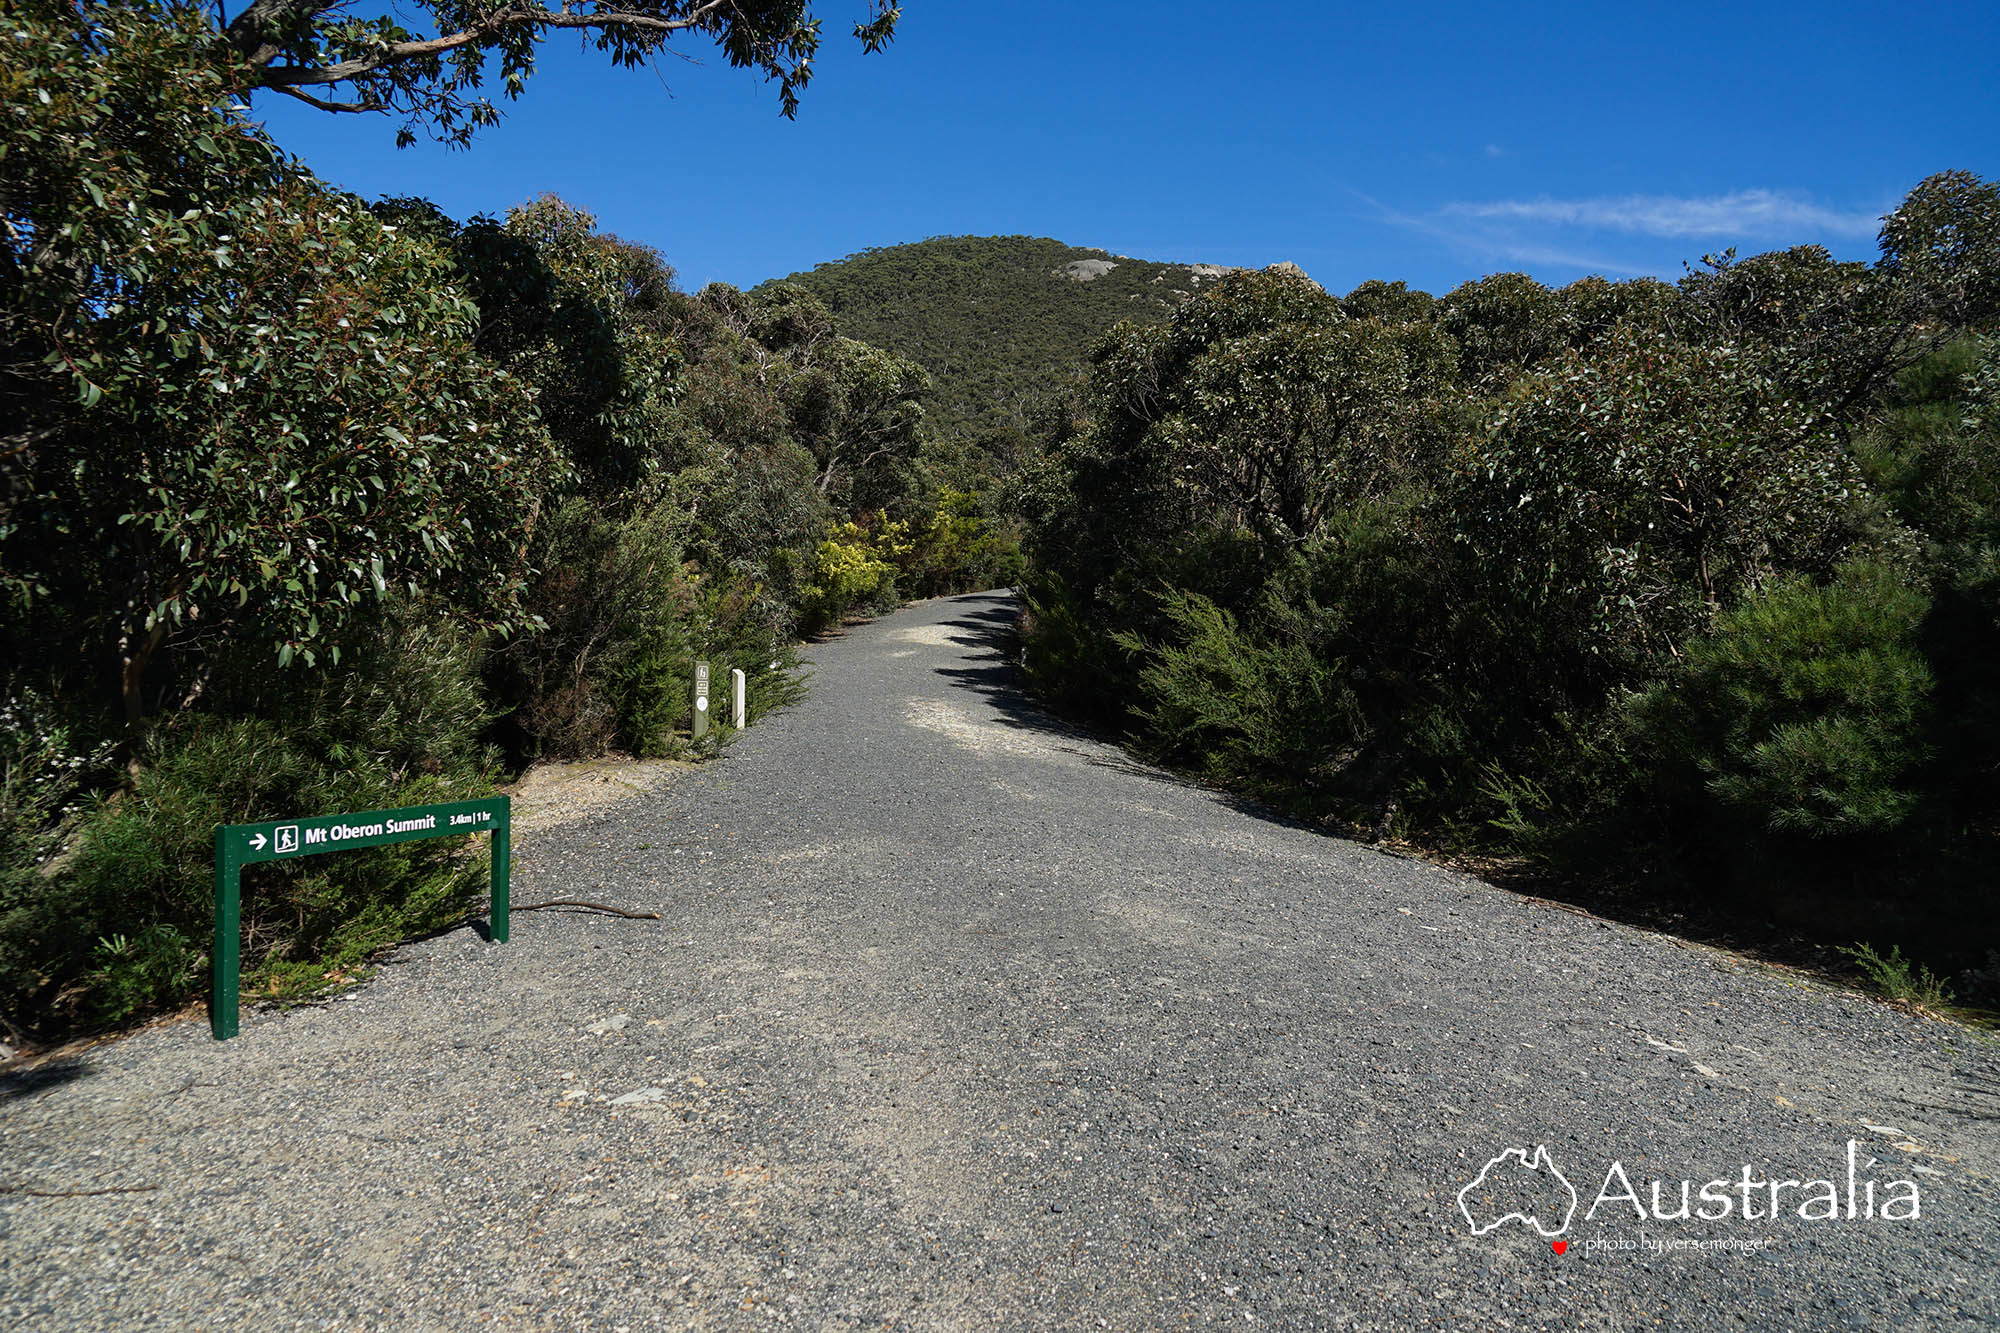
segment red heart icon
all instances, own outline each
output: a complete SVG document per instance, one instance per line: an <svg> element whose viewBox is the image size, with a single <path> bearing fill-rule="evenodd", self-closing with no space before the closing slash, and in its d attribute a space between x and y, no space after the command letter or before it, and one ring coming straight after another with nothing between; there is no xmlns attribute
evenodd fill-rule
<svg viewBox="0 0 2000 1333"><path fill-rule="evenodd" d="M1551 1242L1552 1251L1559 1256L1564 1254L1568 1248L1569 1242L1565 1240L1558 1240Z"/></svg>

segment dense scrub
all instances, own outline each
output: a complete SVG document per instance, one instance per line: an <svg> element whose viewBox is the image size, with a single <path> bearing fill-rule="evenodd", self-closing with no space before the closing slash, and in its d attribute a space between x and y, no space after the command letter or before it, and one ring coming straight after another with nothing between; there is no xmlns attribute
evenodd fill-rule
<svg viewBox="0 0 2000 1333"><path fill-rule="evenodd" d="M419 198L365 203L323 185L243 118L246 74L193 7L11 0L0 58L0 195L8 225L0 263L0 1012L15 1035L125 1017L191 996L207 956L210 836L216 823L473 797L536 757L689 753L693 662L745 668L755 711L796 695L791 643L857 609L1009 577L1019 557L980 480L992 474L977 448L936 435L924 412L929 380L916 364L837 334L825 307L803 290L681 292L658 254L598 232L588 214L552 197L461 224ZM256 869L245 884L249 983L288 994L336 978L376 947L458 918L481 886L478 860L440 840Z"/></svg>
<svg viewBox="0 0 2000 1333"><path fill-rule="evenodd" d="M1504 273L1435 298L1378 282L1337 299L1295 274L1232 275L1155 327L1124 327L1097 349L1091 385L1049 431L1049 458L1019 486L1030 524L1028 666L1051 699L1129 732L1152 754L1344 830L1531 858L1572 878L1616 885L1662 914L1690 910L1740 926L1777 920L1834 942L1866 938L1966 968L2000 942L2000 677L1990 667L2000 646L2000 338L2000 189L1960 172L1926 180L1884 224L1880 264L1839 263L1817 248L1708 260L1678 284L1586 280L1556 291Z"/></svg>

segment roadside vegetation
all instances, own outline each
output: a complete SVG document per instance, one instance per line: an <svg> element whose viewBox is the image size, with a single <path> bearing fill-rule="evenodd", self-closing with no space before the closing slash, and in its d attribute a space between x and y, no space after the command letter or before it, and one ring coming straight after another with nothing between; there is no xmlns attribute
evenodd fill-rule
<svg viewBox="0 0 2000 1333"><path fill-rule="evenodd" d="M701 754L689 731L693 663L743 667L757 710L796 697L792 643L901 598L1024 584L1026 666L1045 698L1171 764L1340 832L1528 866L1642 914L1840 944L1880 988L1926 1007L2000 995L2000 188L1959 171L1928 178L1885 220L1877 263L1839 263L1818 247L1706 259L1677 283L1487 277L1439 297L1378 280L1333 297L1294 270L1247 273L1119 260L1032 238L948 238L873 252L755 289L680 290L667 260L552 196L465 220L416 198L365 201L326 186L252 123L251 92L401 116L405 130L463 143L496 118L480 80L519 95L545 30L585 27L613 62L640 60L682 34L712 41L795 112L820 36L809 5L651 0L593 16L532 4L468 29L448 61L395 25L326 0L272 0L236 14L165 0L0 0L0 1037L40 1039L177 1005L198 993L208 950L211 829L223 822L479 797L535 759ZM422 842L256 870L244 900L249 989L293 996L340 977L375 949L463 917L485 870L449 843ZM891 40L899 10L874 2L853 34L870 51ZM465 13L425 2L440 35Z"/></svg>
<svg viewBox="0 0 2000 1333"><path fill-rule="evenodd" d="M975 450L937 436L925 413L930 381L917 364L837 334L823 305L801 289L679 291L662 256L598 231L588 212L556 198L530 200L501 218L452 219L421 198L365 202L325 186L250 123L242 98L262 77L194 6L8 0L0 49L0 197L7 224L0 283L0 1006L10 1040L123 1021L199 994L209 949L212 828L219 823L476 797L537 758L688 755L694 661L744 668L756 712L797 694L791 644L856 612L1014 579L1019 559ZM483 887L484 865L452 842L423 842L257 869L245 882L246 992L295 994L336 978L376 948L461 918Z"/></svg>
<svg viewBox="0 0 2000 1333"><path fill-rule="evenodd" d="M1586 279L1554 291L1519 273L1490 276L1437 298L1377 280L1338 298L1285 271L1230 276L1153 327L1123 327L1095 350L1089 388L1059 413L1017 495L1029 527L1027 666L1046 697L1170 764L1346 833L1522 863L1651 919L1695 919L1743 939L1789 932L1832 944L1868 941L1869 976L1938 1003L1948 974L1990 978L2000 934L2000 367L2000 186L1953 171L1924 180L1884 222L1878 263L1839 263L1818 247L1706 259L1677 283Z"/></svg>

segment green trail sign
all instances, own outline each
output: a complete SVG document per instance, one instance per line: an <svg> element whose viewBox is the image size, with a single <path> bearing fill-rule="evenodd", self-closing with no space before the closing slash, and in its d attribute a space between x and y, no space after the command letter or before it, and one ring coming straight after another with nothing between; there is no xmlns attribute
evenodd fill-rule
<svg viewBox="0 0 2000 1333"><path fill-rule="evenodd" d="M251 824L218 826L215 831L215 911L211 1024L215 1040L228 1040L238 1033L240 948L240 872L245 865L457 834L490 832L492 861L489 931L493 942L507 941L509 924L510 798L497 797L481 800L290 819Z"/></svg>

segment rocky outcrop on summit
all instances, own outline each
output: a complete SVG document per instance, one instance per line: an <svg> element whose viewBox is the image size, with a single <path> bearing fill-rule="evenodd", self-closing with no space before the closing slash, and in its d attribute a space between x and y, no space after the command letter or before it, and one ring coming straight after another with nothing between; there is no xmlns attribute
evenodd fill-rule
<svg viewBox="0 0 2000 1333"><path fill-rule="evenodd" d="M1290 261L1280 261L1266 267L1265 272L1270 273L1295 275L1312 283L1316 287L1321 286L1306 273L1300 266Z"/></svg>
<svg viewBox="0 0 2000 1333"><path fill-rule="evenodd" d="M1054 272L1055 276L1065 277L1078 282L1090 282L1102 277L1118 267L1117 263L1108 260L1096 259L1085 259L1071 262Z"/></svg>

